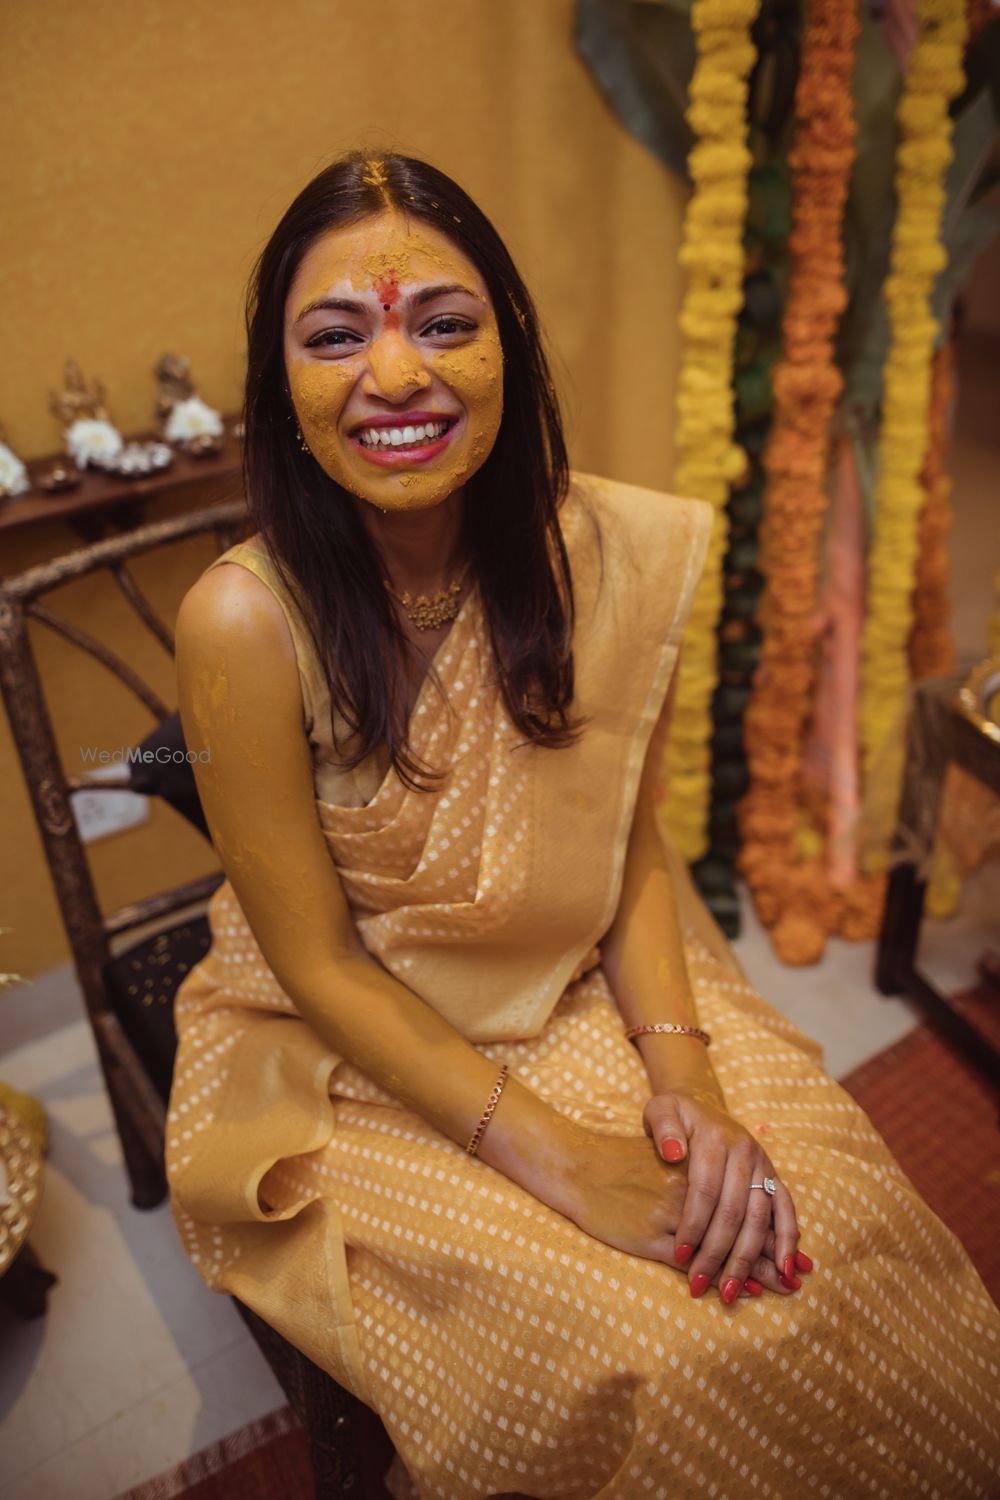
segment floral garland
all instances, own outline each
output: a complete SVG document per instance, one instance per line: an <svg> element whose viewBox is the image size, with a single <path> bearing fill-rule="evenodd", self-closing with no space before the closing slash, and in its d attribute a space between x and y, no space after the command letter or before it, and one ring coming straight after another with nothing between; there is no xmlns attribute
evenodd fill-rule
<svg viewBox="0 0 1000 1500"><path fill-rule="evenodd" d="M737 318L743 299L743 227L747 205L747 178L751 163L746 112L748 80L756 56L750 33L761 0L695 0L690 17L698 52L685 115L697 139L688 159L693 191L686 215L679 260L688 277L680 324L685 341L678 391L674 487L678 493L708 499L716 512L705 566L695 594L685 635L671 734L665 760L668 795L664 819L679 851L690 864L706 853L711 787L712 698L717 678L716 628L723 601L723 567L728 529L725 511L731 481L742 472L746 459L733 440L732 368Z"/></svg>
<svg viewBox="0 0 1000 1500"><path fill-rule="evenodd" d="M825 486L830 423L843 382L834 358L834 337L847 299L841 229L856 141L852 85L859 25L854 0L808 0L795 104L796 136L789 158L794 188L790 281L784 322L782 359L774 374L775 417L765 461L766 476L764 569L768 579L758 615L764 630L763 649L744 723L744 741L752 783L738 810L743 842L739 863L762 921L769 927L777 956L792 964L816 962L841 911L814 847L806 845L813 858L802 860L801 811L803 753L815 682L821 541L827 503Z"/></svg>
<svg viewBox="0 0 1000 1500"><path fill-rule="evenodd" d="M913 607L914 627L909 643L910 668L914 680L950 674L955 668L955 650L952 636L947 539L952 520L951 479L946 462L949 418L953 395L953 350L950 341L937 350L933 360L927 446L921 478L924 500L918 523L918 550Z"/></svg>
<svg viewBox="0 0 1000 1500"><path fill-rule="evenodd" d="M962 59L967 27L964 0L917 0L918 40L911 55L897 115L900 132L896 173L897 208L889 273L884 290L892 339L885 367L873 538L869 553L869 600L862 642L863 661L860 712L860 738L863 776L886 775L882 761L904 716L909 680L908 643L913 625L913 590L918 547L918 518L923 497L918 475L926 450L932 352L937 328L928 303L935 280L947 261L939 236L944 199L944 175L951 157L950 102L963 87ZM889 848L881 841L867 850L864 863L870 871L886 869ZM895 804L903 763L895 755L890 800Z"/></svg>

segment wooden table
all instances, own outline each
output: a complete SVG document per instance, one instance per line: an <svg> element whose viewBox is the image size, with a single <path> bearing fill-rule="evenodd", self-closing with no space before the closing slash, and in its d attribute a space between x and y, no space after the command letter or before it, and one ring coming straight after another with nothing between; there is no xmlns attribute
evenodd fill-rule
<svg viewBox="0 0 1000 1500"><path fill-rule="evenodd" d="M225 418L224 450L216 456L196 458L176 450L172 467L155 475L126 478L86 469L77 488L51 495L37 487L38 477L65 455L56 453L30 462L28 468L32 489L23 495L0 500L0 550L17 529L57 521L68 522L85 541L94 541L114 531L130 530L145 521L148 502L215 481L226 498L235 498L241 474L241 445L231 432L236 418ZM130 435L126 441L145 441L157 438L156 432Z"/></svg>
<svg viewBox="0 0 1000 1500"><path fill-rule="evenodd" d="M1000 745L977 730L954 704L966 674L959 673L916 684L907 735L906 765L893 848L893 859L877 950L875 977L878 990L885 995L904 995L921 1005L930 1023L951 1037L988 1076L1000 1082L1000 1051L950 997L940 992L917 968L917 957L926 885L947 769L952 761L984 785L1000 795Z"/></svg>

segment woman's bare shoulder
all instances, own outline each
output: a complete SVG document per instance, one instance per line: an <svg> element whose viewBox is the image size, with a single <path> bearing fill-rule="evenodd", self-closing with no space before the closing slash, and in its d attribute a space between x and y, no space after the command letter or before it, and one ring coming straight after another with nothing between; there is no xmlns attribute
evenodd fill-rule
<svg viewBox="0 0 1000 1500"><path fill-rule="evenodd" d="M224 650L262 654L261 665L272 659L280 661L294 660L294 645L284 611L272 590L256 573L236 562L221 560L201 574L184 595L177 617L177 648L199 657Z"/></svg>

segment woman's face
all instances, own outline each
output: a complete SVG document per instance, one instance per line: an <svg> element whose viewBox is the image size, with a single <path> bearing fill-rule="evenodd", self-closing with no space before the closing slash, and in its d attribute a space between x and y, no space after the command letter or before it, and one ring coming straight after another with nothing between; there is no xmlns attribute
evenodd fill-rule
<svg viewBox="0 0 1000 1500"><path fill-rule="evenodd" d="M295 414L310 451L327 474L354 494L387 510L412 510L436 505L461 488L489 456L500 426L503 398L503 356L491 299L479 273L463 253L436 229L390 208L355 225L326 231L308 249L290 287L285 310L285 362Z"/></svg>

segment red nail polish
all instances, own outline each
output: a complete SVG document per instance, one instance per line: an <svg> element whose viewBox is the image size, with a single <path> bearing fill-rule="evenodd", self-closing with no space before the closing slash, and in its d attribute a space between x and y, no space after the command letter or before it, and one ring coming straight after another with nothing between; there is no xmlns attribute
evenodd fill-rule
<svg viewBox="0 0 1000 1500"><path fill-rule="evenodd" d="M744 1288L750 1295L757 1296L762 1294L763 1290L763 1284L752 1278L748 1278L744 1283Z"/></svg>
<svg viewBox="0 0 1000 1500"><path fill-rule="evenodd" d="M796 1271L809 1272L813 1269L813 1263L811 1259L802 1252L797 1251L794 1258L794 1268Z"/></svg>
<svg viewBox="0 0 1000 1500"><path fill-rule="evenodd" d="M802 1284L801 1279L793 1275L789 1277L782 1275L779 1278L783 1286L790 1290L795 1291L799 1290Z"/></svg>
<svg viewBox="0 0 1000 1500"><path fill-rule="evenodd" d="M691 1296L695 1298L702 1296L710 1283L710 1277L702 1273L699 1273L691 1278L690 1285Z"/></svg>
<svg viewBox="0 0 1000 1500"><path fill-rule="evenodd" d="M793 1256L785 1256L782 1268L785 1278L792 1278L795 1270L794 1260Z"/></svg>
<svg viewBox="0 0 1000 1500"><path fill-rule="evenodd" d="M675 1259L680 1266L687 1265L694 1253L694 1246L686 1243L675 1246Z"/></svg>
<svg viewBox="0 0 1000 1500"><path fill-rule="evenodd" d="M665 1159L669 1161L674 1162L681 1160L684 1155L684 1147L681 1141L674 1138L665 1138L660 1144L661 1152Z"/></svg>
<svg viewBox="0 0 1000 1500"><path fill-rule="evenodd" d="M732 1303L735 1299L740 1289L740 1284L738 1278L730 1277L723 1281L721 1285L720 1292L721 1300L726 1304Z"/></svg>

